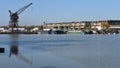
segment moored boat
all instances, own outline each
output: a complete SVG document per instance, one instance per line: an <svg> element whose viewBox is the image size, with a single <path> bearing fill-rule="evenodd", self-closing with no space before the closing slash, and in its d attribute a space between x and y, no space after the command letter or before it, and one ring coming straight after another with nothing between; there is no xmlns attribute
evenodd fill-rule
<svg viewBox="0 0 120 68"><path fill-rule="evenodd" d="M69 31L66 33L71 34L84 34L84 32L80 31Z"/></svg>

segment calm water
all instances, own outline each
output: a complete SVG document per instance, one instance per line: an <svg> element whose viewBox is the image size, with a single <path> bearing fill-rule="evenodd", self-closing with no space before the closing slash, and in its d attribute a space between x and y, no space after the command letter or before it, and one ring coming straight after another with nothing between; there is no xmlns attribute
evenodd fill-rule
<svg viewBox="0 0 120 68"><path fill-rule="evenodd" d="M5 48L5 52L4 53L0 53L0 68L120 68L120 35L0 35L0 46L1 48Z"/></svg>

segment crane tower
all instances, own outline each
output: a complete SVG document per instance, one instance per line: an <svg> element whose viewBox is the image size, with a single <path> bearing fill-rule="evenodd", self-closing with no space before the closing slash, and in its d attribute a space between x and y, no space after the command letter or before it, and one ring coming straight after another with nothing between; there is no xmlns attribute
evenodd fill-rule
<svg viewBox="0 0 120 68"><path fill-rule="evenodd" d="M18 22L19 16L17 16L21 13L31 5L33 4L31 3L23 7L17 11L13 13L12 14L11 10L9 10L10 16L9 26L11 29L12 34L13 33L14 33L19 31L14 29L16 28L17 30L19 25L18 26Z"/></svg>

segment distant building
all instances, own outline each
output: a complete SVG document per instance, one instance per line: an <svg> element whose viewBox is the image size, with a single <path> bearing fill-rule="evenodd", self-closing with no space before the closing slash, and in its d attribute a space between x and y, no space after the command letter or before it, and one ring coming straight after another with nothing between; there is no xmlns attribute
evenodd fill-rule
<svg viewBox="0 0 120 68"><path fill-rule="evenodd" d="M109 28L112 29L120 30L120 20L108 20L108 22L110 26Z"/></svg>
<svg viewBox="0 0 120 68"><path fill-rule="evenodd" d="M73 22L68 22L54 23L45 23L44 25L44 29L58 29L71 30L75 30L88 29L95 29L100 30L109 28L107 29L115 29L120 30L120 20L102 20L100 21L87 21Z"/></svg>

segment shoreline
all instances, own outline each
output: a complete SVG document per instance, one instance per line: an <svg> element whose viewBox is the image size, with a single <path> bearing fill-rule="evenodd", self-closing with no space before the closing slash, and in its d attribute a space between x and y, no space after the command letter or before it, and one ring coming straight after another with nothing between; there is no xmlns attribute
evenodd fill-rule
<svg viewBox="0 0 120 68"><path fill-rule="evenodd" d="M10 32L0 32L0 34L39 34L36 32L12 32L14 33Z"/></svg>

